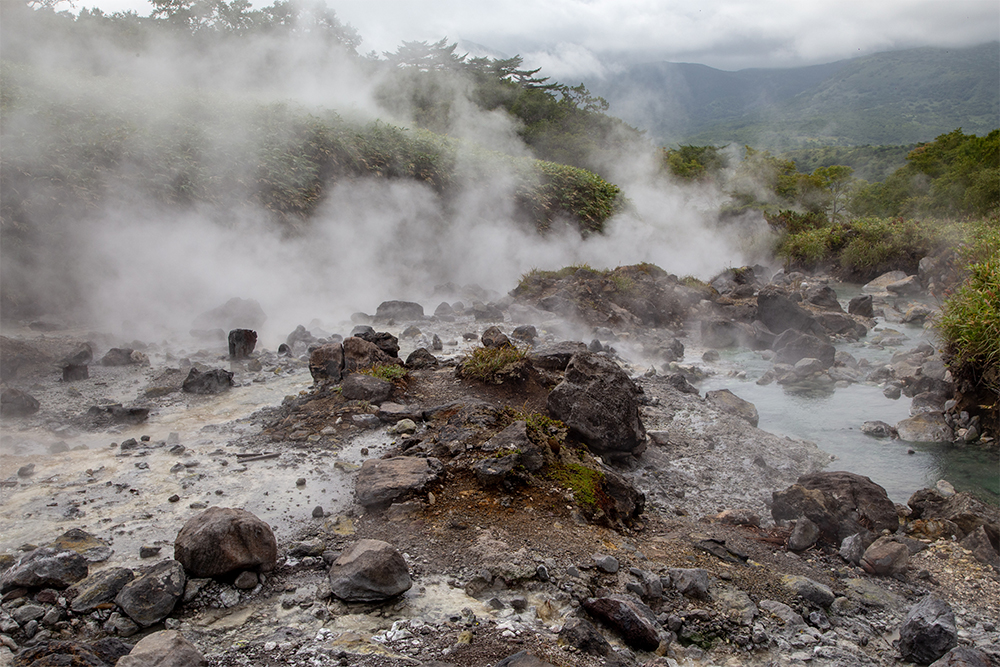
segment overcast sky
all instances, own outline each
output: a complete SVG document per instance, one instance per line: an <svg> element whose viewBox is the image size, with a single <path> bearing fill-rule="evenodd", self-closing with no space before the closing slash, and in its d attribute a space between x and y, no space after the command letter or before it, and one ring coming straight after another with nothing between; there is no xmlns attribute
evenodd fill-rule
<svg viewBox="0 0 1000 667"><path fill-rule="evenodd" d="M373 0L342 2L326 0L342 20L353 25L364 39L360 51L392 51L403 41L437 40L443 37L477 43L508 55L521 54L530 66L542 66L545 73L561 79L582 78L613 72L615 62L655 61L694 62L729 70L751 67L783 67L822 63L882 51L921 46L962 47L1000 39L1000 2L992 0L514 0L487 2L464 0ZM147 16L151 6L147 0L76 0L76 8L96 6L107 12L130 9ZM255 0L254 7L269 5L272 0Z"/></svg>

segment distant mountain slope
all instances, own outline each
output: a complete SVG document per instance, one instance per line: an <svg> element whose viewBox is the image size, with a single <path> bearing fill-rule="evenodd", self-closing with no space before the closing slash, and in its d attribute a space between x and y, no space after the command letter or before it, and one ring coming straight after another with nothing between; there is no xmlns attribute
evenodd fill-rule
<svg viewBox="0 0 1000 667"><path fill-rule="evenodd" d="M632 66L613 80L586 82L590 89L608 99L611 113L648 131L659 144L715 144L740 143L781 150L816 143L832 145L905 144L927 140L960 127L967 133L983 134L1000 126L1000 41L964 49L921 48L890 52L816 66L784 69L751 69L729 72L691 63L654 63Z"/></svg>

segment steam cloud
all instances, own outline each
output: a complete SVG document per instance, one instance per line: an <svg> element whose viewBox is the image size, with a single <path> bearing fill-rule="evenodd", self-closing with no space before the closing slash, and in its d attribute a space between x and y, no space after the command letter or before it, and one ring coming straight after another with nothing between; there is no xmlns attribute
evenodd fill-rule
<svg viewBox="0 0 1000 667"><path fill-rule="evenodd" d="M4 248L5 277L14 276L32 297L48 304L69 283L82 295L73 316L107 331L153 336L187 332L195 315L235 296L257 299L269 317L263 344L274 345L291 329L314 318L338 323L357 310L372 312L383 299L412 299L434 308L434 285L474 283L503 293L514 287L519 276L532 268L551 269L585 262L597 268L651 261L675 274L706 277L723 268L753 262L752 240L765 225L750 226L753 238L731 237L734 227L718 228L714 221L720 193L712 188L669 185L655 175L652 153L626 156L607 170L629 199L629 209L609 222L606 234L583 239L568 226L542 237L515 219L513 201L514 178L470 179L446 204L430 187L414 181L371 179L342 180L331 187L319 211L294 235L277 227L265 212L240 203L178 207L146 199L128 187L128 174L112 173L107 187L111 194L97 211L80 212L74 224L50 236L62 240L36 252L30 265L12 248ZM158 100L144 119L162 132L190 132L191 103L198 95L251 97L261 103L288 102L314 109L327 108L354 119L375 118L406 125L408 117L391 118L377 106L370 64L345 57L340 50L318 39L279 40L273 36L233 42L195 54L164 38L137 54L96 37L84 45L70 43L55 51L52 41L29 35L3 49L42 71L64 74L71 68L100 76L107 90L66 92L68 104L75 93L107 108ZM503 113L480 111L456 85L451 133L492 149L518 155L530 154L517 138L515 124ZM198 147L220 171L240 172L240 145L256 138L234 118L205 118L212 130ZM30 151L32 118L5 117L4 141ZM30 140L14 141L14 131Z"/></svg>

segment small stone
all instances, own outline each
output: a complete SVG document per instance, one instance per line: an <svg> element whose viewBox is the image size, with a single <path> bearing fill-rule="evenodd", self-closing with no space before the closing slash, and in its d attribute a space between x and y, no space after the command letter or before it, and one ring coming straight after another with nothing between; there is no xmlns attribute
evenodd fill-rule
<svg viewBox="0 0 1000 667"><path fill-rule="evenodd" d="M312 511L312 518L322 518L325 516L324 509L320 506L315 506Z"/></svg>
<svg viewBox="0 0 1000 667"><path fill-rule="evenodd" d="M180 498L180 496L176 494L172 494L168 499L168 502L173 503L179 502Z"/></svg>
<svg viewBox="0 0 1000 667"><path fill-rule="evenodd" d="M298 478L296 481L296 486L298 487L302 487L306 485L306 479L304 478Z"/></svg>
<svg viewBox="0 0 1000 667"><path fill-rule="evenodd" d="M141 546L139 552L140 558L150 558L155 556L159 554L161 550L161 546Z"/></svg>
<svg viewBox="0 0 1000 667"><path fill-rule="evenodd" d="M243 571L237 577L234 582L234 587L244 590L249 590L254 588L258 582L257 574L251 571Z"/></svg>

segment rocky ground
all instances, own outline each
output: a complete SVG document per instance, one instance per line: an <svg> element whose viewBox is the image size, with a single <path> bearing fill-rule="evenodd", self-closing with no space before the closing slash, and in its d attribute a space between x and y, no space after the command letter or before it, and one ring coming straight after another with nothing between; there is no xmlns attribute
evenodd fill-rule
<svg viewBox="0 0 1000 667"><path fill-rule="evenodd" d="M832 352L831 338L864 336L878 307L918 316L895 291L843 310L815 278L780 276L767 285L751 269L728 272L709 285L688 284L647 266L534 276L502 300L443 303L431 317L406 302L386 302L348 338L311 327L295 330L278 351L262 347L241 359L230 358L225 331L254 322L224 320L180 344L127 342L89 332L13 328L3 339L4 416L2 442L0 661L43 665L41 651L76 655L77 664L113 664L141 638L166 642L161 631L178 631L211 665L495 665L512 656L511 665L889 665L931 662L955 645L950 664L996 664L1000 656L997 510L945 487L916 494L907 506L894 506L876 484L820 473L830 458L815 445L761 432L753 407L727 392L698 393L698 361L684 351L746 344L774 360L770 381L824 392L853 381L879 382L926 404L940 437L990 444L989 417L970 415L948 392L948 378L934 350L907 350L886 367L870 368ZM385 542L398 556L409 587L361 601L344 592L335 572L363 540ZM240 558L178 534L215 506L247 510L274 539L272 554L260 533ZM478 348L505 349L498 332L529 353L484 382L462 362ZM404 365L408 373L385 380L355 372L371 365ZM52 559L43 567L14 562L33 553ZM202 561L236 563L216 575L196 563ZM939 607L906 616L928 596ZM109 584L112 573L139 583ZM82 553L82 564L60 552Z"/></svg>

